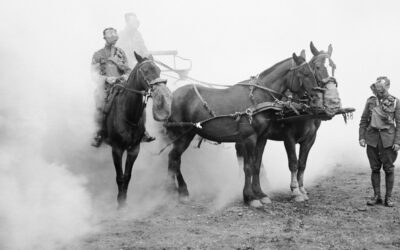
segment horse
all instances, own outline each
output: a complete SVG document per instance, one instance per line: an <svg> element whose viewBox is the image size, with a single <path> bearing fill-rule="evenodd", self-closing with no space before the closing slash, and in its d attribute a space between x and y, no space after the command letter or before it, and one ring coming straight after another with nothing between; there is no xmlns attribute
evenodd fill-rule
<svg viewBox="0 0 400 250"><path fill-rule="evenodd" d="M304 173L309 153L316 139L316 135L321 123L322 119L294 119L290 120L274 121L270 127L270 130L266 134L268 139L276 141L283 141L287 155L289 168L291 176L290 188L296 202L301 202L309 199L304 184ZM320 86L324 89L328 84L336 87L336 82L334 75L335 65L331 58L333 48L330 44L327 52L317 50L311 41L310 46L313 57L309 63ZM340 100L325 100L324 105L324 109L329 113L330 117L336 113L341 105ZM236 144L236 151L239 162L244 155L244 150L242 145ZM296 144L300 144L299 157L297 157L296 150ZM261 165L261 159L258 159L258 160ZM328 98L324 95L324 99Z"/></svg>
<svg viewBox="0 0 400 250"><path fill-rule="evenodd" d="M160 78L160 70L151 59L142 57L135 52L137 63L131 72L125 84L115 84L112 91L120 92L115 97L111 105L109 113L106 119L106 127L107 135L105 141L112 149L112 155L116 173L116 181L118 188L118 192L117 199L119 208L125 207L126 203L128 186L131 178L132 167L140 151L140 143L145 131L145 118L143 114L145 108L149 97L153 97L153 118L157 121L165 121L170 114L170 110L172 95L170 91L166 86L166 80ZM125 169L122 168L122 157L125 151L127 154L125 165Z"/></svg>
<svg viewBox="0 0 400 250"><path fill-rule="evenodd" d="M168 172L170 177L167 185L170 191L177 192L183 201L187 200L189 194L186 183L180 170L181 164L181 156L187 148L196 134L208 140L219 142L235 142L244 145L244 165L245 181L243 191L243 199L245 203L253 207L260 207L264 203L270 203L269 197L261 190L259 179L259 165L255 164L256 157L263 148L259 146L259 139L268 130L276 116L276 110L263 104L269 104L279 102L285 91L289 90L302 96L307 93L311 100L311 104L320 103L318 92L318 84L308 63L301 57L293 53L292 57L285 59L259 74L256 78L241 82L225 89L218 89L199 86L195 84L183 86L174 91L171 107L171 114L165 125L168 135L173 141L173 146L168 155ZM179 186L176 187L175 179Z"/></svg>

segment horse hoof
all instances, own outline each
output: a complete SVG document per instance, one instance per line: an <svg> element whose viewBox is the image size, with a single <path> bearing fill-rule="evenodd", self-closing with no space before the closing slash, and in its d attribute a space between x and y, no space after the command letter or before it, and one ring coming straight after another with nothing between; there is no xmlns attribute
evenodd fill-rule
<svg viewBox="0 0 400 250"><path fill-rule="evenodd" d="M297 188L293 188L292 192L292 196L297 197L298 196L302 196L303 195L298 187Z"/></svg>
<svg viewBox="0 0 400 250"><path fill-rule="evenodd" d="M263 206L261 202L259 201L261 200L252 200L249 204L250 207L257 208L261 208Z"/></svg>
<svg viewBox="0 0 400 250"><path fill-rule="evenodd" d="M301 187L299 188L301 193L307 195L308 194L305 188L303 187Z"/></svg>
<svg viewBox="0 0 400 250"><path fill-rule="evenodd" d="M303 194L303 197L306 202L307 200L308 202L309 198L307 194Z"/></svg>
<svg viewBox="0 0 400 250"><path fill-rule="evenodd" d="M296 201L294 202L304 202L305 200L304 196L302 195L298 196L295 196L294 200Z"/></svg>
<svg viewBox="0 0 400 250"><path fill-rule="evenodd" d="M179 202L185 204L189 203L190 199L189 196L179 196Z"/></svg>
<svg viewBox="0 0 400 250"><path fill-rule="evenodd" d="M122 203L119 203L117 208L119 212L120 211L126 211L127 210L127 206L126 202Z"/></svg>
<svg viewBox="0 0 400 250"><path fill-rule="evenodd" d="M260 200L262 204L271 204L272 202L270 198L266 196L267 197L264 197L261 199Z"/></svg>
<svg viewBox="0 0 400 250"><path fill-rule="evenodd" d="M175 194L178 193L178 190L176 186L174 185L166 185L165 189L167 193L171 194Z"/></svg>

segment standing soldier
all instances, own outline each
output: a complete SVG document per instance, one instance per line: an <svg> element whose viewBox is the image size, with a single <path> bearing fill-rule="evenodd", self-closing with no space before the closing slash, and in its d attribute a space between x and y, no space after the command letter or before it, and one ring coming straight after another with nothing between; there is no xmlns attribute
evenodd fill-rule
<svg viewBox="0 0 400 250"><path fill-rule="evenodd" d="M376 82L370 86L375 96L368 98L365 108L361 117L359 128L359 140L360 146L365 147L367 144L367 154L372 172L371 175L371 180L374 192L374 197L366 203L371 206L382 203L380 188L380 171L382 167L385 173L386 192L384 205L389 207L393 207L394 203L392 199L392 192L394 181L394 163L397 156L397 152L400 148L400 104L399 99L389 94L388 90L390 86L390 80L386 77L378 77Z"/></svg>

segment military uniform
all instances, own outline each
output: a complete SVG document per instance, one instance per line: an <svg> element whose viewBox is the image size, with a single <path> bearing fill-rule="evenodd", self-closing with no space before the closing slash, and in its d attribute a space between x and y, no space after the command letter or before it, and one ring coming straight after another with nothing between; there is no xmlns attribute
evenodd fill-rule
<svg viewBox="0 0 400 250"><path fill-rule="evenodd" d="M95 52L92 58L92 65L96 74L100 85L100 89L98 89L100 98L97 98L96 103L97 114L96 115L96 121L98 125L99 129L97 133L97 137L105 137L105 117L108 112L114 97L116 93L111 93L111 85L106 81L107 77L112 77L121 78L127 79L131 70L128 65L128 61L125 52L121 49L117 47L113 47L109 48L105 47Z"/></svg>
<svg viewBox="0 0 400 250"><path fill-rule="evenodd" d="M112 47L114 48L109 49L105 47L105 48L99 50L99 51L95 52L92 58L92 64L99 75L103 77L104 83L106 78L111 76L118 77L126 75L126 76L130 73L131 69L128 65L128 61L125 52L121 49L117 47ZM105 87L106 89L110 86L105 83Z"/></svg>
<svg viewBox="0 0 400 250"><path fill-rule="evenodd" d="M385 173L386 189L386 200L390 199L392 192L394 180L394 163L397 157L397 152L392 149L392 145L396 144L400 145L400 100L390 94L380 100L377 97L373 96L368 99L361 117L359 128L359 140L364 140L367 145L367 154L372 171L371 178L375 196L377 203L383 202L380 198L380 171L382 167Z"/></svg>
<svg viewBox="0 0 400 250"><path fill-rule="evenodd" d="M102 90L100 90L102 96L101 100L97 100L96 106L97 108L96 120L99 129L92 145L96 147L100 146L102 139L106 136L105 119L112 105L113 99L117 95L117 91L112 91L111 84L106 82L107 77L112 77L123 78L123 81L127 79L131 71L131 69L128 64L127 56L123 50L117 47L113 47L110 49L106 47L94 53L92 60L92 65L99 79ZM146 130L142 141L147 142L155 140L155 137L150 136Z"/></svg>

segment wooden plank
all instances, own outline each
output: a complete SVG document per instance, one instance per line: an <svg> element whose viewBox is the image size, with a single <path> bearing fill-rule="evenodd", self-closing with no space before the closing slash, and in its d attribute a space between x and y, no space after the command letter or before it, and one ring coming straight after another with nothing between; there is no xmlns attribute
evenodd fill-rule
<svg viewBox="0 0 400 250"><path fill-rule="evenodd" d="M167 50L163 51L149 51L150 54L154 56L165 55L171 55L175 56L179 53L178 52L177 50Z"/></svg>

